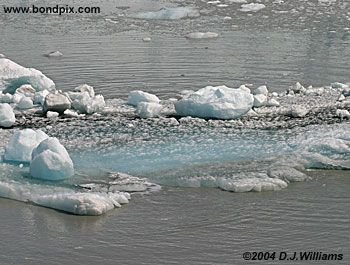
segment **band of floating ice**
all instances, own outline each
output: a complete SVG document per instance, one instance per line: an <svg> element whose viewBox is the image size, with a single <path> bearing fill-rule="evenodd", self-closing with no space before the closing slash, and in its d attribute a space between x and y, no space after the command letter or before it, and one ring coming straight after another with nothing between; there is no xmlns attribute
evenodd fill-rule
<svg viewBox="0 0 350 265"><path fill-rule="evenodd" d="M145 19L164 20L175 20L185 18L191 18L200 16L200 14L198 10L192 7L176 7L172 8L164 8L158 11L151 12L144 12L136 14L130 17L141 19Z"/></svg>
<svg viewBox="0 0 350 265"><path fill-rule="evenodd" d="M25 202L33 203L42 206L78 215L100 215L116 207L121 207L121 204L127 204L131 196L127 193L121 192L110 193L96 192L81 192L66 188L49 186L34 184L23 183L11 180L9 181L0 181L0 197L2 197Z"/></svg>

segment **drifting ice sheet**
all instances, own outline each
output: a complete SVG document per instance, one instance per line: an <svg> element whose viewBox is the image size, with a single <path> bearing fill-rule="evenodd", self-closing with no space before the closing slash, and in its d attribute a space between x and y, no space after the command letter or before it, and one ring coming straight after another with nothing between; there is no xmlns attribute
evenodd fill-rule
<svg viewBox="0 0 350 265"><path fill-rule="evenodd" d="M200 16L199 12L197 9L190 7L177 7L173 8L164 8L158 11L151 12L145 12L139 13L131 17L142 19L146 19L165 20L175 20L185 18L191 18Z"/></svg>

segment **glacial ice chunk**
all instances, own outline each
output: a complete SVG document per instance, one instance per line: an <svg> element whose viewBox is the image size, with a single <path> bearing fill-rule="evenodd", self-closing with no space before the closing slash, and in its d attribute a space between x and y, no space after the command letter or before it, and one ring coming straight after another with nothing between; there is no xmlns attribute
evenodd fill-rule
<svg viewBox="0 0 350 265"><path fill-rule="evenodd" d="M68 153L63 145L61 145L58 139L50 137L44 140L33 150L32 155L32 159L30 165L30 174L35 178L47 180L60 180L68 178L74 175L74 168L73 163Z"/></svg>
<svg viewBox="0 0 350 265"><path fill-rule="evenodd" d="M264 4L256 3L250 3L248 4L242 4L241 7L240 11L245 12L256 12L260 10L265 8L266 6Z"/></svg>
<svg viewBox="0 0 350 265"><path fill-rule="evenodd" d="M159 116L161 111L163 107L160 104L152 102L142 102L137 105L137 111L138 115L142 118L150 118Z"/></svg>
<svg viewBox="0 0 350 265"><path fill-rule="evenodd" d="M81 113L91 114L103 111L104 108L106 104L105 103L103 95L99 95L91 97L90 95L94 95L93 90L91 91L86 91L76 94L69 94L73 100L72 105L73 108Z"/></svg>
<svg viewBox="0 0 350 265"><path fill-rule="evenodd" d="M218 33L212 32L193 32L191 33L190 33L184 36L187 38L192 39L205 39L216 38L220 35Z"/></svg>
<svg viewBox="0 0 350 265"><path fill-rule="evenodd" d="M33 108L33 102L31 98L23 96L17 105L17 108L23 110L24 110L28 109Z"/></svg>
<svg viewBox="0 0 350 265"><path fill-rule="evenodd" d="M10 127L16 122L15 115L12 108L9 104L5 103L1 104L0 105L0 127Z"/></svg>
<svg viewBox="0 0 350 265"><path fill-rule="evenodd" d="M55 86L54 82L43 74L42 72L33 68L26 68L8 59L4 58L0 58L0 91L13 94L17 89L23 85L28 84L32 86L36 91L40 91L46 89L50 90L54 88Z"/></svg>
<svg viewBox="0 0 350 265"><path fill-rule="evenodd" d="M49 137L44 132L40 130L25 129L23 130L17 131L11 136L10 140L5 149L4 159L7 161L30 162L33 149L39 145L40 142Z"/></svg>
<svg viewBox="0 0 350 265"><path fill-rule="evenodd" d="M141 102L149 102L158 103L160 102L159 98L155 95L143 91L137 90L133 91L131 91L128 96L128 104L136 107Z"/></svg>
<svg viewBox="0 0 350 265"><path fill-rule="evenodd" d="M214 87L210 85L191 94L175 103L175 108L178 115L183 116L188 116L204 118L233 119L239 118L246 113L252 108L254 101L253 95L241 89L235 89L224 86L220 86Z"/></svg>
<svg viewBox="0 0 350 265"><path fill-rule="evenodd" d="M133 18L144 19L165 20L175 20L185 18L190 18L199 17L200 15L199 11L196 9L192 7L176 7L172 8L162 8L161 10L157 11L143 12L136 14L132 16Z"/></svg>
<svg viewBox="0 0 350 265"><path fill-rule="evenodd" d="M58 93L51 93L46 96L44 101L43 108L44 113L46 113L48 111L54 111L59 113L63 113L66 109L70 109L71 107L71 103L68 97L62 94Z"/></svg>

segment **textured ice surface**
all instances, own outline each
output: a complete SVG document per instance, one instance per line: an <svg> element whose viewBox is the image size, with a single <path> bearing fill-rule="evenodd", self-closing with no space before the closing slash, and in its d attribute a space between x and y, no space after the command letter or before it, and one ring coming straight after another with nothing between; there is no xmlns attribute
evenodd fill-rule
<svg viewBox="0 0 350 265"><path fill-rule="evenodd" d="M132 17L142 19L153 19L158 20L156 19L165 20L175 20L185 18L191 18L200 16L199 12L197 9L190 7L175 7L173 8L164 8L158 11L156 11L144 12L133 15Z"/></svg>
<svg viewBox="0 0 350 265"><path fill-rule="evenodd" d="M161 111L163 107L159 104L154 102L142 102L137 105L137 114L142 118L151 118L159 116Z"/></svg>
<svg viewBox="0 0 350 265"><path fill-rule="evenodd" d="M5 153L4 158L8 161L29 162L31 161L33 149L37 147L40 143L40 142L49 137L41 130L24 129L24 130L15 131L8 143L5 149Z"/></svg>
<svg viewBox="0 0 350 265"><path fill-rule="evenodd" d="M251 94L241 89L235 89L224 86L215 87L209 86L199 90L196 92L175 103L176 113L181 116L187 116L207 118L230 119L235 119L240 117L246 113L252 108L254 100Z"/></svg>
<svg viewBox="0 0 350 265"><path fill-rule="evenodd" d="M64 147L57 138L51 138L51 137L44 140L33 150L32 155L32 159L30 163L30 173L32 177L45 180L52 180L54 181L59 180L66 179L74 175L74 166L72 161L68 153Z"/></svg>
<svg viewBox="0 0 350 265"><path fill-rule="evenodd" d="M15 115L12 108L9 104L5 103L0 103L0 127L11 127L16 121Z"/></svg>
<svg viewBox="0 0 350 265"><path fill-rule="evenodd" d="M128 99L128 104L136 107L140 102L150 102L159 103L159 98L155 95L143 91L137 90L135 91L133 91L129 92Z"/></svg>
<svg viewBox="0 0 350 265"><path fill-rule="evenodd" d="M41 72L35 69L31 68L26 68L8 59L4 58L0 58L0 91L14 93L16 89L26 84L30 85L38 91L46 89L51 89L55 87L55 85L53 81L47 77Z"/></svg>

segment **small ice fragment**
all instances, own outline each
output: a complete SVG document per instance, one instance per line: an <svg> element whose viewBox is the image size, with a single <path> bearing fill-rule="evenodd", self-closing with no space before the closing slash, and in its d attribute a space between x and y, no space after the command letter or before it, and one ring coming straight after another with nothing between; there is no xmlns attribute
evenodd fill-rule
<svg viewBox="0 0 350 265"><path fill-rule="evenodd" d="M43 131L39 130L35 131L31 129L26 129L17 131L11 136L10 140L5 149L5 153L4 157L6 161L11 161L28 162L31 160L31 156L33 149L37 147L39 143L49 137Z"/></svg>
<svg viewBox="0 0 350 265"><path fill-rule="evenodd" d="M151 102L158 103L160 102L159 98L155 95L143 91L137 90L133 91L131 91L128 96L128 104L136 107L140 102Z"/></svg>
<svg viewBox="0 0 350 265"><path fill-rule="evenodd" d="M44 55L47 57L61 57L64 55L59 51L55 51L53 52L51 52Z"/></svg>
<svg viewBox="0 0 350 265"><path fill-rule="evenodd" d="M151 38L149 37L144 37L142 40L145 42L150 42L151 40Z"/></svg>
<svg viewBox="0 0 350 265"><path fill-rule="evenodd" d="M161 111L163 107L159 103L149 102L140 102L137 106L137 111L138 115L142 118L151 118L159 116Z"/></svg>
<svg viewBox="0 0 350 265"><path fill-rule="evenodd" d="M262 86L260 86L253 91L254 96L255 95L262 94L266 96L267 96L269 92L266 86L264 85Z"/></svg>
<svg viewBox="0 0 350 265"><path fill-rule="evenodd" d="M348 110L342 109L337 109L336 111L336 115L341 118L350 118L350 114Z"/></svg>
<svg viewBox="0 0 350 265"><path fill-rule="evenodd" d="M204 32L206 33L200 32L193 32L188 34L184 37L191 39L203 39L216 38L220 35L218 33L212 32Z"/></svg>
<svg viewBox="0 0 350 265"><path fill-rule="evenodd" d="M46 117L49 118L56 118L60 115L58 114L60 113L52 111L48 111L46 114Z"/></svg>
<svg viewBox="0 0 350 265"><path fill-rule="evenodd" d="M264 106L267 102L267 96L263 94L256 94L258 95L254 95L254 107L259 107Z"/></svg>
<svg viewBox="0 0 350 265"><path fill-rule="evenodd" d="M43 110L45 114L48 111L54 111L59 113L63 113L66 109L70 109L71 107L71 103L68 97L62 94L58 93L49 93L45 98L45 100L43 106Z"/></svg>
<svg viewBox="0 0 350 265"><path fill-rule="evenodd" d="M1 103L3 104L0 104L0 127L10 127L16 122L15 115L12 108L9 104L5 103Z"/></svg>
<svg viewBox="0 0 350 265"><path fill-rule="evenodd" d="M245 12L256 12L260 10L265 8L266 6L264 4L256 3L248 3L250 4L245 4L241 5L241 7L240 11Z"/></svg>
<svg viewBox="0 0 350 265"><path fill-rule="evenodd" d="M17 103L17 108L23 110L33 108L33 102L31 98L27 97L22 97L18 104Z"/></svg>
<svg viewBox="0 0 350 265"><path fill-rule="evenodd" d="M32 155L32 159L30 163L30 173L32 177L47 180L60 180L68 178L74 175L74 168L73 163L68 153L62 144L61 145L57 138L51 138L51 137L44 140L33 150Z"/></svg>

